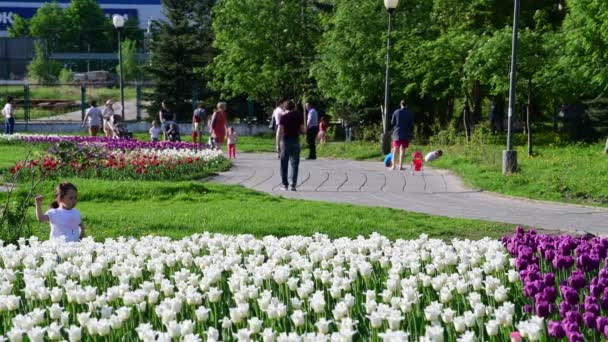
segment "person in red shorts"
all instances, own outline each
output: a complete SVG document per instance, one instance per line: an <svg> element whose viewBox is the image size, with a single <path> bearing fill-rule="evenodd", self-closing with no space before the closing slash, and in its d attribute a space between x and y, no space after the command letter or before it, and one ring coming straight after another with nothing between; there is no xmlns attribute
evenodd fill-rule
<svg viewBox="0 0 608 342"><path fill-rule="evenodd" d="M392 115L391 124L393 127L393 147L392 151L393 157L392 169L395 170L397 163L397 155L399 155L399 164L400 170L403 170L403 157L409 145L411 139L414 126L414 115L407 107L405 100L400 100L400 109L396 110Z"/></svg>

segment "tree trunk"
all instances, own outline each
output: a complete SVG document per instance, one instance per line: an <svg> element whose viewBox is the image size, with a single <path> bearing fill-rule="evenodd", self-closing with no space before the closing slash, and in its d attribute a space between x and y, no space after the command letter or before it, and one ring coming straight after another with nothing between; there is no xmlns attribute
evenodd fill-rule
<svg viewBox="0 0 608 342"><path fill-rule="evenodd" d="M533 152L532 151L532 136L530 123L531 105L532 88L531 83L532 81L530 77L528 80L528 98L526 112L526 125L527 129L528 151L528 156L531 156Z"/></svg>
<svg viewBox="0 0 608 342"><path fill-rule="evenodd" d="M468 142L470 141L470 137L468 119L468 97L469 96L465 95L463 109L463 120L465 135L467 143Z"/></svg>
<svg viewBox="0 0 608 342"><path fill-rule="evenodd" d="M480 122L482 118L482 110L483 112L482 103L482 95L481 84L479 80L475 80L473 88L473 113L470 120L474 125Z"/></svg>
<svg viewBox="0 0 608 342"><path fill-rule="evenodd" d="M604 152L606 154L608 154L608 138L606 141Z"/></svg>

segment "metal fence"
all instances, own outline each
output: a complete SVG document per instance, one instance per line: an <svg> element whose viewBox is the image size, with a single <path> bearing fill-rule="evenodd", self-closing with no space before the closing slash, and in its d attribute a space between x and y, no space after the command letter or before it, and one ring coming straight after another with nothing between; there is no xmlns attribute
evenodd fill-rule
<svg viewBox="0 0 608 342"><path fill-rule="evenodd" d="M4 104L8 96L12 96L15 109L15 117L17 121L34 122L81 122L92 101L96 101L97 107L103 107L108 100L112 101L115 113L121 113L120 96L120 89L112 85L97 84L93 85L87 84L61 84L47 85L10 81L0 81L0 104ZM125 119L129 121L140 121L147 118L144 97L151 92L151 86L142 84L129 84L124 86L125 102Z"/></svg>

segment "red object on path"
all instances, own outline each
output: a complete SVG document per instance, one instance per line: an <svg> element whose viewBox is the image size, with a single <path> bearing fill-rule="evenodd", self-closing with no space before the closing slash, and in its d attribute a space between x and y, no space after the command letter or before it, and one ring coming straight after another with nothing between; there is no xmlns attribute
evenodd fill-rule
<svg viewBox="0 0 608 342"><path fill-rule="evenodd" d="M420 151L416 151L412 153L412 170L415 171L421 172L422 171L423 163L423 156L421 152Z"/></svg>

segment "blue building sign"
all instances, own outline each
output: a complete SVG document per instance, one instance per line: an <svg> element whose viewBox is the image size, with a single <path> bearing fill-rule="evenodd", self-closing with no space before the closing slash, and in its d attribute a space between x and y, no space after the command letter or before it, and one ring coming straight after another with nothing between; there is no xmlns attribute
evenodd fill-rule
<svg viewBox="0 0 608 342"><path fill-rule="evenodd" d="M36 14L37 8L25 7L0 7L0 31L4 31L13 24L14 16L16 14L23 18L27 19L31 18ZM106 16L110 17L115 14L123 15L127 19L133 18L138 19L138 13L137 9L115 8L103 8L102 10Z"/></svg>
<svg viewBox="0 0 608 342"><path fill-rule="evenodd" d="M140 28L145 28L147 24L148 19L159 19L164 17L162 13L162 7L159 0L132 0L128 1L122 0L98 0L97 2L105 14L110 17L115 14L119 14L124 16L128 19L134 18L138 20ZM0 36L5 36L7 28L12 26L15 15L28 19L33 17L36 13L37 9L45 3L51 1L17 1L4 1L0 0ZM58 0L59 6L64 8L69 6L70 0Z"/></svg>

